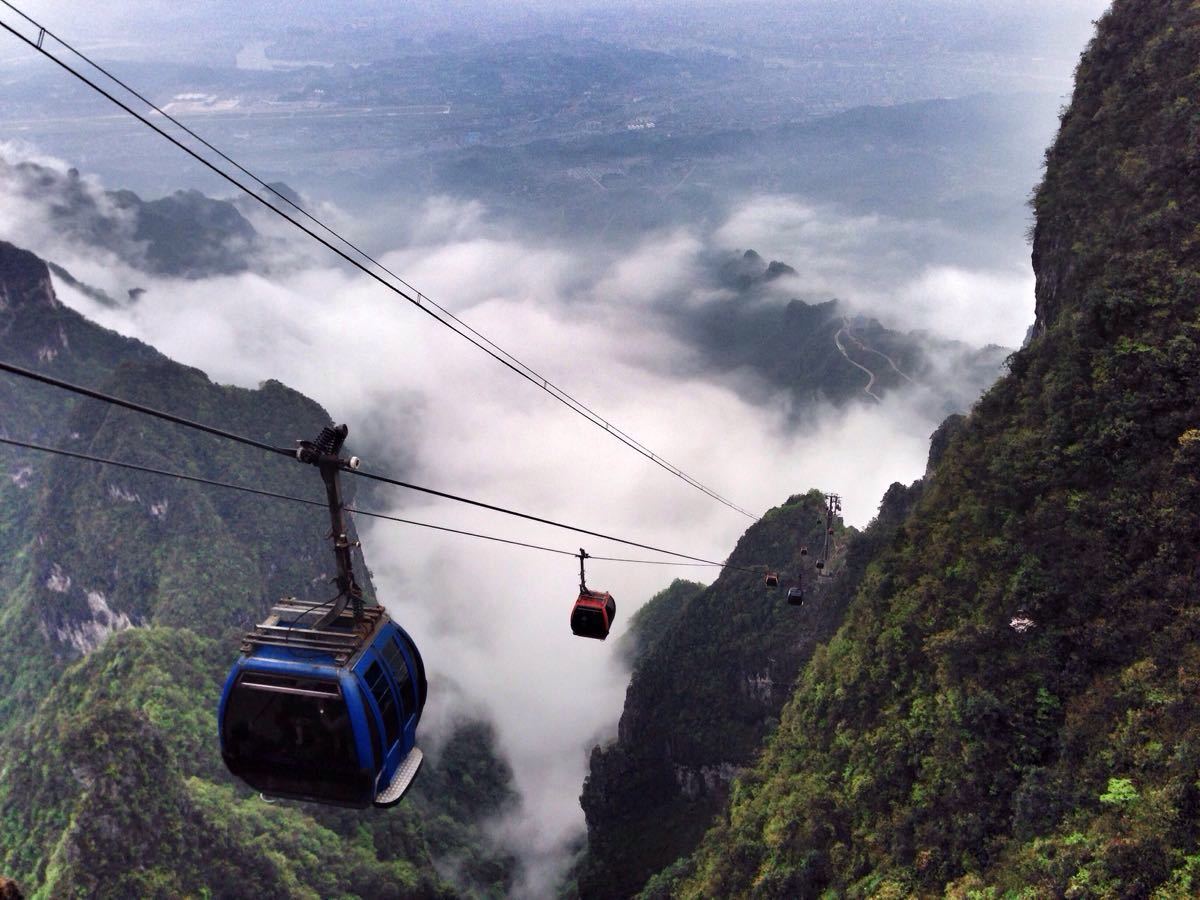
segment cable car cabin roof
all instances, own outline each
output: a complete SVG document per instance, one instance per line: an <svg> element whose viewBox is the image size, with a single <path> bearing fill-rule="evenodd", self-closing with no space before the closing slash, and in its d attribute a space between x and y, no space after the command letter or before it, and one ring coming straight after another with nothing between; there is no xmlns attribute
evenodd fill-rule
<svg viewBox="0 0 1200 900"><path fill-rule="evenodd" d="M607 592L588 590L580 593L576 603L584 603L604 605L613 600L612 595Z"/></svg>
<svg viewBox="0 0 1200 900"><path fill-rule="evenodd" d="M289 660L295 658L295 651L304 651L308 663L327 662L333 666L344 667L366 646L370 644L387 618L385 610L380 605L363 608L363 619L356 621L350 609L344 610L337 620L321 629L311 627L327 612L324 607L287 599L275 605L266 619L243 637L241 650L244 655L267 659Z"/></svg>

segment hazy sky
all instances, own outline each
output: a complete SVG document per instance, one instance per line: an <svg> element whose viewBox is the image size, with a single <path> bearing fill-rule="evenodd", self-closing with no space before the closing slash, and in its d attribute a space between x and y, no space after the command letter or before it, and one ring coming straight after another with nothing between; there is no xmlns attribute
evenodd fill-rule
<svg viewBox="0 0 1200 900"><path fill-rule="evenodd" d="M743 41L755 34L754 20L768 20L801 29L813 24L832 32L865 24L884 38L917 21L932 42L968 40L982 50L990 43L1001 52L1024 48L1044 53L1065 53L1073 57L1090 32L1090 24L1109 4L1100 0L1007 0L985 4L975 0L714 0L680 3L673 0L543 0L425 0L401 4L383 0L211 0L198 4L181 4L164 0L130 0L117 4L85 0L26 0L14 4L65 38L89 46L108 45L112 51L148 58L175 57L179 48L196 47L217 35L239 34L244 40L264 40L292 26L338 28L385 22L419 36L446 31L485 32L498 36L508 31L553 27L583 18L642 20L654 23L655 29L641 36L651 41L668 33L684 35L702 32L708 40L725 33ZM0 14L7 22L13 14L6 10Z"/></svg>

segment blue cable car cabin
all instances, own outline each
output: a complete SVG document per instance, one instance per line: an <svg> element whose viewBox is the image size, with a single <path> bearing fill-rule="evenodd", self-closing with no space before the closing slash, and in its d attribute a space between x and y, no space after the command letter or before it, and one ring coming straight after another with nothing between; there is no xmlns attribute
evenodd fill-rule
<svg viewBox="0 0 1200 900"><path fill-rule="evenodd" d="M264 795L350 807L389 806L399 801L414 779L423 759L416 745L416 731L428 690L422 659L410 636L378 606L363 608L360 619L345 609L333 622L316 627L325 611L290 599L275 606L267 620L244 637L241 654L226 679L218 713L222 757L231 772Z"/></svg>

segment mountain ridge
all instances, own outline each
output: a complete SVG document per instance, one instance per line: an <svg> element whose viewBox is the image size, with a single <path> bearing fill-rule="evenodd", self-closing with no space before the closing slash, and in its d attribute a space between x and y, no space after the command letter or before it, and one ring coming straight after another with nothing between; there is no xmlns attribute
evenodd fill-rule
<svg viewBox="0 0 1200 900"><path fill-rule="evenodd" d="M1192 512L1200 498L1200 326L1194 301L1200 290L1200 252L1193 225L1200 216L1200 122L1193 109L1194 60L1200 48L1200 16L1193 2L1118 0L1097 24L1034 202L1038 324L1004 376L949 435L912 511L869 569L835 638L815 653L759 762L735 784L728 808L695 854L663 872L647 886L647 896L859 897L946 896L1188 897L1200 886L1197 701L1199 619L1194 588L1200 537Z"/></svg>

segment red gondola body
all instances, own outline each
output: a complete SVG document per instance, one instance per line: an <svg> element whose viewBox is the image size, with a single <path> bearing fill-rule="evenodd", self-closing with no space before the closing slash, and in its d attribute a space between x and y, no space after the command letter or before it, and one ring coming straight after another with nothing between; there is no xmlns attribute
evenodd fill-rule
<svg viewBox="0 0 1200 900"><path fill-rule="evenodd" d="M779 584L779 578L777 573L773 572L767 572L764 579L765 586L768 588L776 588Z"/></svg>
<svg viewBox="0 0 1200 900"><path fill-rule="evenodd" d="M606 639L615 617L615 602L610 593L587 590L582 590L574 605L570 619L571 628L574 635L602 640Z"/></svg>

